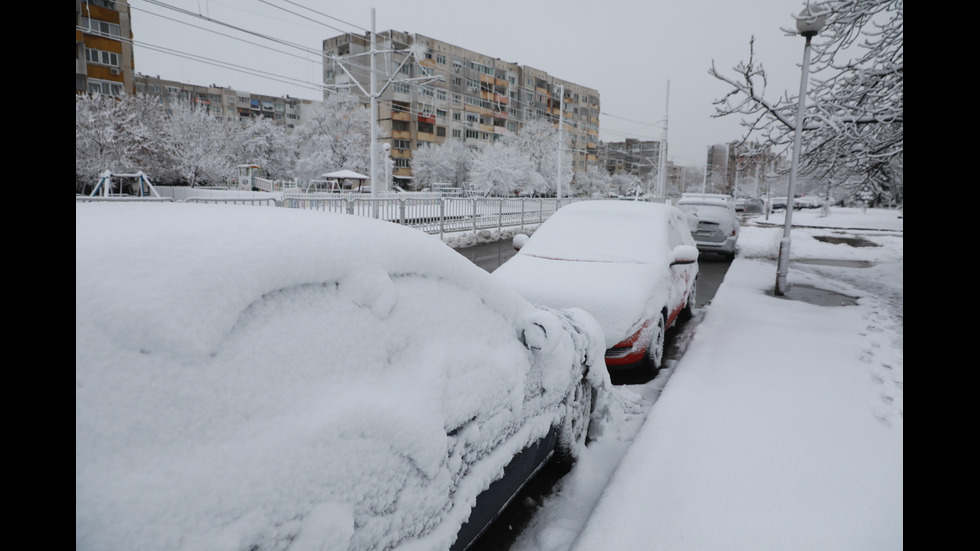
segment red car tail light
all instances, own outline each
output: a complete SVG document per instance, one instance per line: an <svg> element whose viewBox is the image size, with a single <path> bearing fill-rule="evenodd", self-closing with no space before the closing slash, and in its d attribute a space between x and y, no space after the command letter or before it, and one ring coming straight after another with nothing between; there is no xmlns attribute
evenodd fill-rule
<svg viewBox="0 0 980 551"><path fill-rule="evenodd" d="M648 320L641 328L628 338L608 349L605 354L605 359L607 366L617 366L634 364L642 360L647 350L648 343L640 341L650 323Z"/></svg>

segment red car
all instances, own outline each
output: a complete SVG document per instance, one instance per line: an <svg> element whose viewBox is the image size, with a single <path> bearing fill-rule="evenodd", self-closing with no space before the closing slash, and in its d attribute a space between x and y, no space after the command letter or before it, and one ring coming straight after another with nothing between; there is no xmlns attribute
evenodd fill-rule
<svg viewBox="0 0 980 551"><path fill-rule="evenodd" d="M492 273L533 303L554 308L580 307L592 315L603 328L606 345L605 361L608 368L645 367L656 373L662 365L665 332L679 316L690 313L695 304L698 269L698 251L685 215L675 207L657 203L614 201L587 201L568 205L558 210L529 237L521 235L514 239L519 252Z"/></svg>

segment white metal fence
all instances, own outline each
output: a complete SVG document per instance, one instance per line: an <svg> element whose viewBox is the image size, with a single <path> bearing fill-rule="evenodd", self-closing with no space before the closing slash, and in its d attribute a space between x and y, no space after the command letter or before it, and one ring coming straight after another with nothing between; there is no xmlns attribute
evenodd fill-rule
<svg viewBox="0 0 980 551"><path fill-rule="evenodd" d="M352 195L345 197L315 197L285 196L280 206L341 213L376 218L418 228L431 234L442 234L454 232L510 227L521 227L542 222L557 210L558 202L555 198L416 198L410 197L368 198ZM572 199L563 199L562 204L570 203Z"/></svg>
<svg viewBox="0 0 980 551"><path fill-rule="evenodd" d="M376 198L356 193L320 193L258 192L239 190L208 190L196 188L156 186L162 198L156 200L203 203L218 203L306 209L376 218L417 228L432 234L510 228L541 223L557 210L559 203L555 198L497 198L475 197L440 197L430 193L389 195L385 197ZM76 201L90 201L103 199L76 195ZM562 206L578 199L566 198L561 200ZM125 200L142 200L139 198L119 198Z"/></svg>

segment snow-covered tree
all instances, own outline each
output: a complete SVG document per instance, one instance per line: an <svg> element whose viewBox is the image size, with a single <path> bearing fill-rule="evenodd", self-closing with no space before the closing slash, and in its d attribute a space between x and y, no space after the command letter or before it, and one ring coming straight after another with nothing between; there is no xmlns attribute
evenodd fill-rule
<svg viewBox="0 0 980 551"><path fill-rule="evenodd" d="M903 85L903 0L830 0L821 4L811 3L812 9L827 12L826 26L812 39L812 57L802 137L800 173L835 182L855 182L873 195L891 194L901 196L902 178L904 104ZM771 146L779 153L791 149L794 136L798 98L787 92L774 101L766 97L766 71L754 58L753 38L750 42L749 59L737 65L732 75L722 74L712 66L709 73L730 86L730 92L716 102L716 116L740 115L747 130L745 139L760 139L762 147Z"/></svg>
<svg viewBox="0 0 980 551"><path fill-rule="evenodd" d="M440 144L420 147L413 153L412 168L415 189L420 189L433 183L443 182L452 184L457 187L462 187L467 180L471 162L474 152L459 139L450 139Z"/></svg>
<svg viewBox="0 0 980 551"><path fill-rule="evenodd" d="M573 184L573 190L576 195L591 197L608 197L610 192L612 179L610 175L606 170L595 165L589 165L584 173L579 172Z"/></svg>
<svg viewBox="0 0 980 551"><path fill-rule="evenodd" d="M290 179L296 161L286 133L282 126L278 125L270 118L260 117L249 120L234 136L231 146L231 154L236 164L254 163L262 167L270 179Z"/></svg>
<svg viewBox="0 0 980 551"><path fill-rule="evenodd" d="M470 171L470 179L471 189L477 193L486 196L511 196L524 190L533 170L530 162L526 156L515 146L502 140L497 140L480 148L474 155Z"/></svg>
<svg viewBox="0 0 980 551"><path fill-rule="evenodd" d="M370 110L360 104L356 96L347 92L331 93L324 102L315 104L303 114L303 121L292 134L291 139L297 153L294 174L301 180L309 180L325 172L347 169L366 174L370 172L369 144L370 140ZM384 164L378 164L383 176L379 180L383 180ZM381 148L377 148L379 155L383 155Z"/></svg>
<svg viewBox="0 0 980 551"><path fill-rule="evenodd" d="M204 106L184 100L176 100L170 102L169 109L170 113L162 130L160 150L172 170L162 175L162 180L177 180L193 187L203 182L215 184L224 182L237 175L236 163L232 160L230 145L238 128L220 118L210 116Z"/></svg>
<svg viewBox="0 0 980 551"><path fill-rule="evenodd" d="M531 119L525 123L511 140L522 154L526 156L533 171L528 180L528 189L522 190L526 193L552 194L556 192L558 177L559 145L557 128L549 122L543 119ZM562 165L561 171L563 195L568 189L573 176L573 157L567 146L561 159Z"/></svg>
<svg viewBox="0 0 980 551"><path fill-rule="evenodd" d="M610 182L610 191L621 195L628 195L640 186L640 182L636 175L619 173L611 175Z"/></svg>
<svg viewBox="0 0 980 551"><path fill-rule="evenodd" d="M76 97L76 184L95 184L101 172L108 170L118 173L133 173L139 170L149 173L148 156L155 148L155 121L159 120L163 113L157 102L149 98L132 96L118 97L98 94L92 95L85 94Z"/></svg>

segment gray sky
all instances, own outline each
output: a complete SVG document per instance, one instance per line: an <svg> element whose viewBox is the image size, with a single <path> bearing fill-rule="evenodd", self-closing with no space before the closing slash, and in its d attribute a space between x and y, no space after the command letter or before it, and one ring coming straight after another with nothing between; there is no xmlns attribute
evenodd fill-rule
<svg viewBox="0 0 980 551"><path fill-rule="evenodd" d="M785 92L798 92L804 39L786 35L781 29L795 26L791 15L804 8L804 0L563 0L555 3L536 0L497 0L479 3L462 0L380 0L342 3L310 0L130 0L135 47L135 70L141 73L188 83L225 86L256 93L322 100L315 84L322 78L318 56L323 40L345 32L361 34L370 29L373 7L376 31L394 30L421 34L503 60L542 69L555 77L597 89L600 94L600 140L661 139L666 114L668 126L669 159L679 164L704 167L707 146L737 139L743 134L736 118L713 119L713 101L728 92L725 84L707 74L712 62L725 73L748 56L750 37L756 36L756 58L769 72L767 96L774 100ZM171 6L310 49L308 53L174 11L165 6ZM177 51L276 75L270 79L182 57Z"/></svg>

